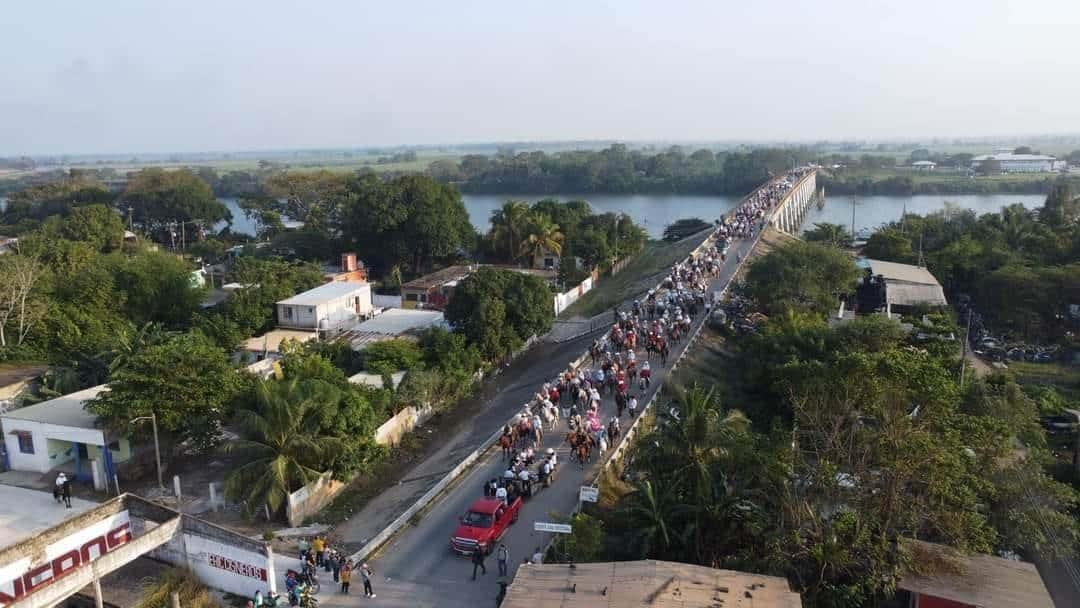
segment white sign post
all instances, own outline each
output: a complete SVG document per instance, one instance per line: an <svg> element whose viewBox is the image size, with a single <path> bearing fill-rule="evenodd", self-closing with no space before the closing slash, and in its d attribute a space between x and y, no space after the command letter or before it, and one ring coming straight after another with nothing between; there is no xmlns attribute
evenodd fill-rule
<svg viewBox="0 0 1080 608"><path fill-rule="evenodd" d="M572 534L572 527L568 524L561 524L546 522L534 522L534 531L541 532L548 532L558 534Z"/></svg>
<svg viewBox="0 0 1080 608"><path fill-rule="evenodd" d="M590 502L594 503L598 502L599 491L598 488L589 486L581 486L579 493L579 500L582 502Z"/></svg>

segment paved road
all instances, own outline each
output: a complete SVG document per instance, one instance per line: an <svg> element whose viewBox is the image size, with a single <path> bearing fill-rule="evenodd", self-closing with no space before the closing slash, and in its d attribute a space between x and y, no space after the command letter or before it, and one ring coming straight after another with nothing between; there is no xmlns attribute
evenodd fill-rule
<svg viewBox="0 0 1080 608"><path fill-rule="evenodd" d="M469 560L451 553L448 548L448 540L461 515L476 498L481 496L484 481L498 476L505 468L499 450L492 450L429 510L418 524L409 528L383 548L370 563L376 572L375 589L377 597L371 605L422 607L472 607L493 605L498 589L497 565L494 557L488 559L488 574L471 582L472 567ZM548 540L545 534L532 531L534 521L550 521L553 514L567 515L575 508L579 488L586 479L591 480L599 467L597 462L583 469L570 461L567 445L559 444L567 431L564 424L545 437L545 446L557 445L560 463L559 475L551 488L543 489L523 506L519 522L511 527L504 539L511 553L509 581L523 559ZM711 291L719 290L730 282L736 270L735 258L737 253L745 258L754 243L750 241L736 241L719 276L710 287ZM513 401L520 406L551 374L539 374L522 381L510 389L515 395ZM577 349L568 349L562 358L551 361L553 372L562 369L584 350L579 343ZM669 369L656 366L653 373L655 381L642 404L652 395L667 376ZM341 594L324 592L319 600L327 606L346 605L346 599ZM605 419L614 415L614 399L606 395L601 410ZM669 363L673 362L689 343L685 340L674 348ZM482 433L492 433L502 422L483 427ZM704 322L705 315L699 315L694 328ZM348 601L368 603L361 593L359 599ZM450 468L453 460L446 460L444 469ZM624 417L624 431L630 422Z"/></svg>
<svg viewBox="0 0 1080 608"><path fill-rule="evenodd" d="M453 430L450 438L434 454L410 469L398 484L388 489L367 503L361 511L334 529L333 534L342 541L350 551L357 549L389 524L402 512L419 498L452 468L520 410L541 385L564 371L567 363L585 351L594 337L590 335L560 344L541 343L526 351L498 376L485 384L480 395L475 398L483 402L483 411L462 421L459 427Z"/></svg>

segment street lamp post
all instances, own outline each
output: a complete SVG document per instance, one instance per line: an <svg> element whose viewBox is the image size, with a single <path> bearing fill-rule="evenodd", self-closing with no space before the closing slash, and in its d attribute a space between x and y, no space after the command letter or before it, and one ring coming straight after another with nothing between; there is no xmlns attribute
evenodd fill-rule
<svg viewBox="0 0 1080 608"><path fill-rule="evenodd" d="M143 416L132 419L129 424L134 424L141 421L149 419L152 424L155 452L157 474L159 485L159 491L163 497L165 493L163 481L158 435L156 420L156 413L152 412L150 416Z"/></svg>

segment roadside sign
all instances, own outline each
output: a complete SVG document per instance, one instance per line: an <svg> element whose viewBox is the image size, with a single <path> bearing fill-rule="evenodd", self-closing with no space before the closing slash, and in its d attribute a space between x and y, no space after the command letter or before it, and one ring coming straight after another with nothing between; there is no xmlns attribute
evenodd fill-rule
<svg viewBox="0 0 1080 608"><path fill-rule="evenodd" d="M559 534L572 534L572 527L568 524L561 524L545 522L534 522L534 530L540 532L549 532Z"/></svg>
<svg viewBox="0 0 1080 608"><path fill-rule="evenodd" d="M579 494L579 500L582 502L590 502L594 503L598 502L598 497L599 493L598 488L589 486L581 486Z"/></svg>

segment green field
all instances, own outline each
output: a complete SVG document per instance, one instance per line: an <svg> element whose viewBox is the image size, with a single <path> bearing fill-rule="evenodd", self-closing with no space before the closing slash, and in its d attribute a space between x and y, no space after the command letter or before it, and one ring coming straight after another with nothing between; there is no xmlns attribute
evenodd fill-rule
<svg viewBox="0 0 1080 608"><path fill-rule="evenodd" d="M1069 401L1080 401L1080 366L1054 363L1008 362L1009 369L1021 384L1049 385L1055 388Z"/></svg>
<svg viewBox="0 0 1080 608"><path fill-rule="evenodd" d="M366 168L370 168L378 172L422 172L433 162L439 160L457 160L461 155L449 154L419 154L417 159L413 161L388 163L377 163L378 155L357 155L350 158L339 155L334 156L290 159L278 158L271 159L275 166L282 166L297 171L314 171L351 172ZM220 173L232 171L256 171L259 167L259 159L254 158L240 159L222 159L187 161L110 162L78 163L70 166L74 168L91 169L101 169L110 168L122 173L153 167L168 169L176 169L186 167L209 167ZM0 172L0 180L9 177L17 177L26 172L11 172L10 176Z"/></svg>
<svg viewBox="0 0 1080 608"><path fill-rule="evenodd" d="M698 234L674 243L654 240L648 241L644 249L618 275L601 277L597 287L585 295L566 310L560 317L567 318L578 316L589 317L610 310L615 306L642 294L655 286L674 263L683 259L704 240L704 234Z"/></svg>

